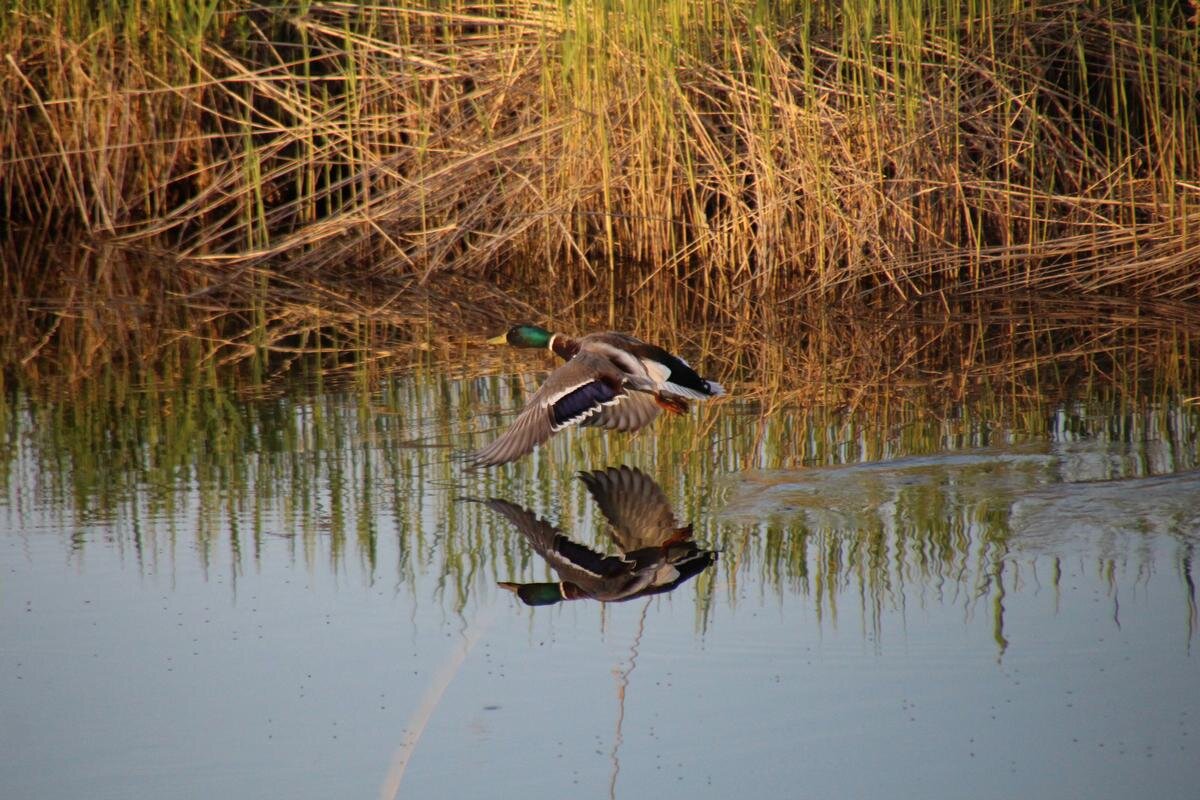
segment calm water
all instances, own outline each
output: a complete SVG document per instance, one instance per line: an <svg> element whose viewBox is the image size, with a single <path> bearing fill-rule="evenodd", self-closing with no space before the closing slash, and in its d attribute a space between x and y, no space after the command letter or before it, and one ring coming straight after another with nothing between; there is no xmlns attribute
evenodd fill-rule
<svg viewBox="0 0 1200 800"><path fill-rule="evenodd" d="M395 379L375 391L248 397L220 390L123 390L57 403L8 394L0 411L0 790L2 798L657 797L1194 797L1200 781L1200 658L1193 552L1200 538L1200 410L1089 404L1021 410L839 415L785 410L762 419L753 405L729 401L631 438L589 430L561 436L533 457L504 469L470 472L453 455L494 436L531 378L455 380L438 374ZM606 604L583 600L531 607L497 584L557 581L506 508L519 508L594 551L617 552L598 501L577 471L636 467L715 562L670 591Z"/></svg>

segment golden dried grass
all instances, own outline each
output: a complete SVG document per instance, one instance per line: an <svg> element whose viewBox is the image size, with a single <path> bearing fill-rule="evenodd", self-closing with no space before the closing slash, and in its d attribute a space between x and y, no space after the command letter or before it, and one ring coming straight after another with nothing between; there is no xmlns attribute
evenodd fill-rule
<svg viewBox="0 0 1200 800"><path fill-rule="evenodd" d="M618 324L679 339L688 328L703 330L696 347L745 349L789 337L793 352L813 325L829 334L827 305L887 309L933 296L948 307L964 294L1132 298L1184 308L1197 301L1196 232L1200 214L1197 35L1166 3L1115 5L1066 2L1036 10L1008 2L781 4L767 15L755 4L677 0L650 11L645 3L432 3L422 7L318 3L268 9L247 4L193 17L85 12L69 1L26 1L5 24L0 92L12 110L0 120L0 205L11 220L9 254L25 251L21 241L50 237L88 247L90 255L56 263L25 254L6 260L8 358L29 368L46 356L61 370L86 374L112 359L149 360L166 344L192 337L207 361L369 346L376 355L399 338L424 344L437 327L475 333L519 314L575 324ZM760 368L780 368L787 357L764 348Z"/></svg>

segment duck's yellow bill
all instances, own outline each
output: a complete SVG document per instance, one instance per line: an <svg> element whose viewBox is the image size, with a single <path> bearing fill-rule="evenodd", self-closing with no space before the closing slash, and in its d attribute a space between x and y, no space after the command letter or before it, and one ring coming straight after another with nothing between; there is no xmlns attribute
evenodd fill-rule
<svg viewBox="0 0 1200 800"><path fill-rule="evenodd" d="M488 344L497 345L507 344L507 333L491 338L486 340Z"/></svg>

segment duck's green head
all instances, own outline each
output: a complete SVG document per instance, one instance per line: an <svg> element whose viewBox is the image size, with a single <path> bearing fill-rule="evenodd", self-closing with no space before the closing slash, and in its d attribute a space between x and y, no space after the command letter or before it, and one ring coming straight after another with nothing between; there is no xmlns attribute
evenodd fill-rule
<svg viewBox="0 0 1200 800"><path fill-rule="evenodd" d="M551 332L534 325L523 324L511 328L504 334L488 340L489 344L508 344L514 347L544 349L549 348L552 337Z"/></svg>

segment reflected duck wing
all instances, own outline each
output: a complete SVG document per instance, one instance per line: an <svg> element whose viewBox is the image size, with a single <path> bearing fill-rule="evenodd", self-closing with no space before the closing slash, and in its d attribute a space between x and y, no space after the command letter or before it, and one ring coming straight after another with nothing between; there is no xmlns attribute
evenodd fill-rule
<svg viewBox="0 0 1200 800"><path fill-rule="evenodd" d="M681 527L665 495L658 484L638 469L624 466L588 472L581 472L579 476L611 525L611 533L618 547L626 554L647 548L660 547L671 541L690 538L690 527Z"/></svg>
<svg viewBox="0 0 1200 800"><path fill-rule="evenodd" d="M544 557L552 550L555 538L563 535L560 529L538 516L529 509L499 498L491 498L483 502L489 508L498 513L510 522L527 540L536 552Z"/></svg>
<svg viewBox="0 0 1200 800"><path fill-rule="evenodd" d="M602 554L571 540L559 529L537 516L530 510L505 500L494 498L485 501L487 506L503 516L518 529L538 554L548 562L561 580L575 584L589 594L595 594L605 583L628 573L630 564L618 557Z"/></svg>
<svg viewBox="0 0 1200 800"><path fill-rule="evenodd" d="M507 431L490 444L470 455L468 459L480 466L494 466L510 462L527 454L563 428L582 423L627 397L620 373L605 358L582 352L552 372L532 397Z"/></svg>

